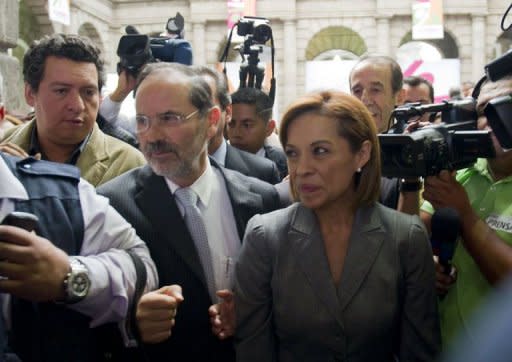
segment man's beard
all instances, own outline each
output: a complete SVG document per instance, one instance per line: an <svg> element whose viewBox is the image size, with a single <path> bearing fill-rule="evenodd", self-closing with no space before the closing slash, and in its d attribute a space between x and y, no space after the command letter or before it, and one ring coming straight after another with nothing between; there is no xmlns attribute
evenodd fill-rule
<svg viewBox="0 0 512 362"><path fill-rule="evenodd" d="M195 149L197 145L197 138L191 146L184 152L180 152L179 148L174 144L161 140L160 140L146 144L142 149L142 151L148 163L156 174L172 180L175 179L186 178L197 171L199 160L202 153L205 149L206 145L202 139L203 146L200 150ZM163 160L159 160L152 157L155 152L173 153L175 159Z"/></svg>

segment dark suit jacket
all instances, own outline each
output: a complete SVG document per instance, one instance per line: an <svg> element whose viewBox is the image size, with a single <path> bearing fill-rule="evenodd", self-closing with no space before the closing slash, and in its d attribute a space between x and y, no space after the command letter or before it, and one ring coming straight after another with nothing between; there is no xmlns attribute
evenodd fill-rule
<svg viewBox="0 0 512 362"><path fill-rule="evenodd" d="M254 177L272 184L278 184L281 180L280 173L275 163L271 160L260 157L227 144L226 145L227 147L224 167L237 171L245 175Z"/></svg>
<svg viewBox="0 0 512 362"><path fill-rule="evenodd" d="M249 223L235 272L235 301L237 317L237 359L244 362L275 361L285 362L342 361L360 362L395 361L394 356L400 361L434 361L440 351L440 335L434 269L431 250L425 229L418 217L403 214L378 204L358 211L354 221L340 281L337 285L332 279L319 224L313 211L298 202L287 208L253 218Z"/></svg>
<svg viewBox="0 0 512 362"><path fill-rule="evenodd" d="M264 145L265 157L273 161L277 166L279 170L281 178L282 179L288 175L287 162L286 156L283 150L279 148L269 145Z"/></svg>
<svg viewBox="0 0 512 362"><path fill-rule="evenodd" d="M179 307L172 335L167 341L156 345L147 345L146 351L152 361L170 360L175 361L223 361L234 361L234 348L231 340L221 342L212 334L209 320L208 309L212 302L207 290L205 278L193 241L174 199L163 177L156 175L148 165L130 171L103 185L97 191L110 198L111 203L134 227L139 235L147 244L158 271L160 286L178 284L183 288L184 301ZM230 198L239 235L242 240L247 221L254 215L276 209L279 204L278 196L272 185L227 169L221 168ZM212 166L219 167L211 160Z"/></svg>

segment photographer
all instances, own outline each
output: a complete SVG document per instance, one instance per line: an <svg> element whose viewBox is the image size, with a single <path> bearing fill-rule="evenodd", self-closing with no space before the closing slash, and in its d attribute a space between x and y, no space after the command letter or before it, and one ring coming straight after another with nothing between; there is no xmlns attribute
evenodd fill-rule
<svg viewBox="0 0 512 362"><path fill-rule="evenodd" d="M121 61L117 64L118 82L115 90L103 99L99 109L100 115L110 124L117 125L135 136L135 115L128 117L119 114L122 103L135 87L137 75L147 63L160 61L167 62L174 62L187 65L192 65L193 61L192 49L190 43L184 39L184 18L178 11L175 17L168 18L165 31L157 37L150 37L143 35L131 24L126 27L126 34L120 40L117 51Z"/></svg>
<svg viewBox="0 0 512 362"><path fill-rule="evenodd" d="M453 262L456 272L448 275L441 273L441 266L437 264L437 286L438 294L445 296L440 303L441 324L443 343L450 342L455 335L472 334L467 323L475 309L496 284L512 271L512 152L503 150L493 134L493 142L496 154L495 158L480 159L471 167L459 171L456 175L444 170L439 175L426 178L423 196L427 202L422 205L420 216L429 228L431 224L431 217L435 209L446 207L454 208L459 213L461 224L461 239L456 247ZM496 97L512 93L512 75L495 82L486 81L477 94L478 130L489 129L487 118L482 114L488 102Z"/></svg>
<svg viewBox="0 0 512 362"><path fill-rule="evenodd" d="M127 117L120 114L120 111L122 103L135 87L136 81L136 77L124 69L122 69L119 75L116 89L109 95L102 99L99 110L100 115L103 116L106 121L113 125L118 125L132 134L135 134L135 117Z"/></svg>

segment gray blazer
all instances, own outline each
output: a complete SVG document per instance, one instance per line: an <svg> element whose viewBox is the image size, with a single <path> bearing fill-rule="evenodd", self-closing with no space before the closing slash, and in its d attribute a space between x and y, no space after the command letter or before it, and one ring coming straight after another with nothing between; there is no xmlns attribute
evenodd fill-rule
<svg viewBox="0 0 512 362"><path fill-rule="evenodd" d="M236 343L237 360L246 362L257 361L358 361L433 361L440 351L440 336L435 285L435 275L431 251L426 232L419 218L400 213L379 204L359 210L356 215L343 270L339 285L335 285L331 276L319 226L314 213L298 202L288 208L253 217L248 224L240 257L235 270L235 291L237 320Z"/></svg>

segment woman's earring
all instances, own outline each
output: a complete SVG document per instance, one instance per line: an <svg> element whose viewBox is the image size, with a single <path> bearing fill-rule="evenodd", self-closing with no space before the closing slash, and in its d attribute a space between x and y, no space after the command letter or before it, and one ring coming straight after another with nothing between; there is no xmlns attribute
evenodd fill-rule
<svg viewBox="0 0 512 362"><path fill-rule="evenodd" d="M361 173L362 170L360 166L357 170L357 173Z"/></svg>

